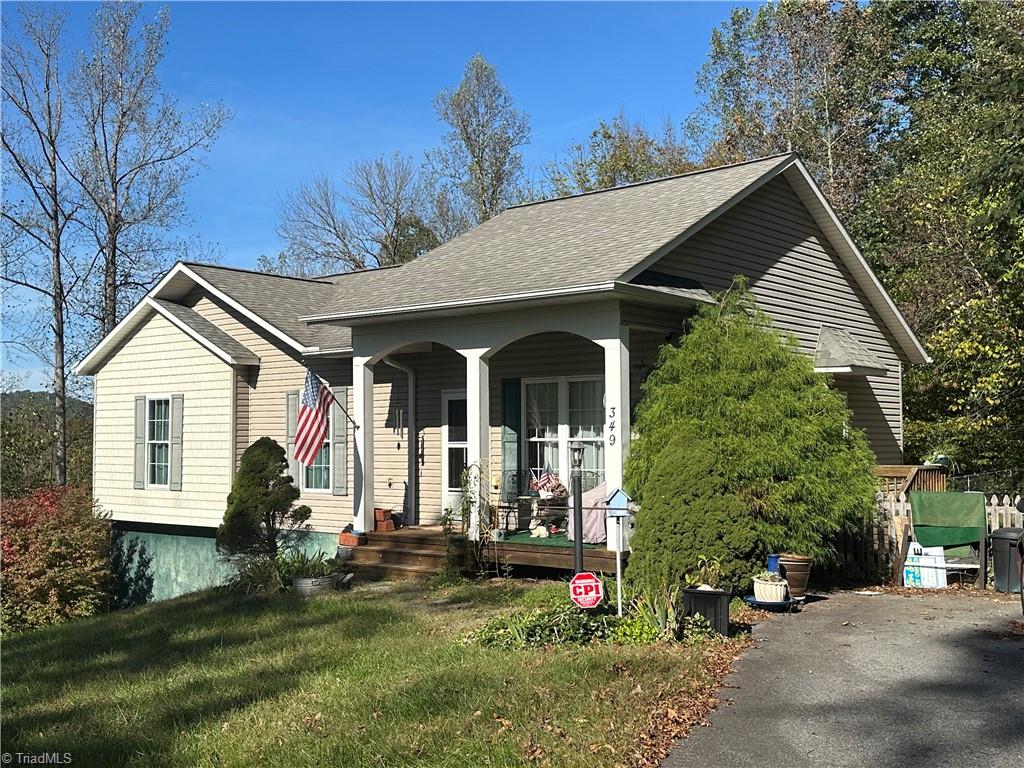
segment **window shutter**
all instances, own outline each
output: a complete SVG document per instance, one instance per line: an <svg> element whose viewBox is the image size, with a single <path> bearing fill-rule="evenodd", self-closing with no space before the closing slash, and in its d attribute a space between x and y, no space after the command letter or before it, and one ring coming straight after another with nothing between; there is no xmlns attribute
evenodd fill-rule
<svg viewBox="0 0 1024 768"><path fill-rule="evenodd" d="M348 491L347 476L348 454L348 419L347 415L348 393L348 387L340 386L331 389L336 401L332 406L331 420L332 438L332 464L333 480L332 495L347 495Z"/></svg>
<svg viewBox="0 0 1024 768"><path fill-rule="evenodd" d="M299 391L286 392L286 452L289 468L289 472L295 485L300 487L299 466L294 456L295 442L298 414Z"/></svg>
<svg viewBox="0 0 1024 768"><path fill-rule="evenodd" d="M504 378L501 382L501 438L502 478L501 490L503 498L508 495L512 498L519 495L524 489L516 486L521 485L521 479L518 475L521 459L520 435L522 420L521 406L522 402L520 378Z"/></svg>
<svg viewBox="0 0 1024 768"><path fill-rule="evenodd" d="M146 396L135 396L134 450L134 489L145 489L146 459Z"/></svg>
<svg viewBox="0 0 1024 768"><path fill-rule="evenodd" d="M182 491L182 457L183 435L183 394L171 395L170 402L170 429L169 452L169 491Z"/></svg>

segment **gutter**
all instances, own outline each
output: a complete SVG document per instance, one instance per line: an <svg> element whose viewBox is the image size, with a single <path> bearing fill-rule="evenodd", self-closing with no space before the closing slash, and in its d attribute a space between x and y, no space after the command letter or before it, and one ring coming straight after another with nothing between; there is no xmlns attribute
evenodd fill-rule
<svg viewBox="0 0 1024 768"><path fill-rule="evenodd" d="M382 362L406 374L407 378L407 410L408 414L407 433L407 469L408 477L406 490L408 506L403 516L405 524L411 524L414 520L417 495L417 478L418 434L416 420L416 372L412 367L394 360L389 356L383 358Z"/></svg>

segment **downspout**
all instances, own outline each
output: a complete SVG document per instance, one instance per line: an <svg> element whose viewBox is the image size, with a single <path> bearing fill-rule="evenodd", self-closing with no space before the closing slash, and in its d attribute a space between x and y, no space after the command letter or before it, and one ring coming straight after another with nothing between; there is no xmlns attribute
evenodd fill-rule
<svg viewBox="0 0 1024 768"><path fill-rule="evenodd" d="M408 463L407 500L408 506L403 516L405 524L409 524L415 520L415 508L417 500L417 483L418 435L416 423L416 373L413 368L388 356L384 358L382 362L406 374L407 378L407 441Z"/></svg>

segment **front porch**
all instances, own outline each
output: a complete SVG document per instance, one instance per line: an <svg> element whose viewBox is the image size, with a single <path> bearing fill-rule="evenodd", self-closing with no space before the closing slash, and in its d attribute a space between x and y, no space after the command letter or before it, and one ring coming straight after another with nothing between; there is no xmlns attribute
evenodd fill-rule
<svg viewBox="0 0 1024 768"><path fill-rule="evenodd" d="M499 558L510 564L571 567L572 547L523 541L513 535L524 530L522 515L507 513L529 489L531 479L548 472L569 486L570 445L581 445L587 488L620 489L630 432L631 410L662 343L677 336L690 307L646 309L642 314L617 302L581 302L569 305L439 318L353 327L353 383L350 415L353 423L353 527L356 532L374 533L374 507L388 507L418 534L405 533L422 545L425 528L439 523L444 513L464 514L469 537L474 541L493 526L507 530L514 538L500 544ZM587 548L593 561L598 551L614 557L603 545ZM603 561L593 563L598 570L608 570Z"/></svg>

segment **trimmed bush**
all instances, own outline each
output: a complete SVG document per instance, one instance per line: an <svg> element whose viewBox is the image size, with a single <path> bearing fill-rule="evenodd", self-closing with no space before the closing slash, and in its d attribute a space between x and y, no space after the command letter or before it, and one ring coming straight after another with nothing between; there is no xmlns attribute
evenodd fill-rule
<svg viewBox="0 0 1024 768"><path fill-rule="evenodd" d="M285 450L270 437L262 437L247 448L243 455L229 495L223 523L218 529L216 539L218 552L233 560L264 557L275 558L279 551L295 547L301 533L310 528L306 523L312 512L306 505L294 506L300 494L289 474Z"/></svg>
<svg viewBox="0 0 1024 768"><path fill-rule="evenodd" d="M91 615L108 609L111 583L111 534L109 521L99 514L93 500L86 489L77 487L55 487L37 491L24 498L7 500L3 503L0 578L3 598L0 613L0 625L5 633L19 631L59 623L72 618Z"/></svg>
<svg viewBox="0 0 1024 768"><path fill-rule="evenodd" d="M862 520L872 512L875 490L874 457L863 434L850 425L850 414L843 395L830 387L828 377L814 372L811 360L798 351L795 341L780 336L740 283L721 297L719 304L701 309L678 346L663 347L657 367L645 384L626 470L627 487L640 504L627 575L633 588L660 590L679 583L703 556L719 558L723 568L723 588L745 588L769 552L794 551L824 564L834 557L832 543L837 532Z"/></svg>

